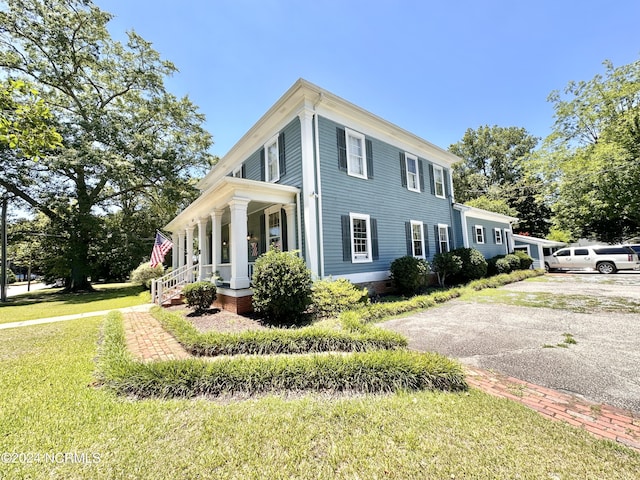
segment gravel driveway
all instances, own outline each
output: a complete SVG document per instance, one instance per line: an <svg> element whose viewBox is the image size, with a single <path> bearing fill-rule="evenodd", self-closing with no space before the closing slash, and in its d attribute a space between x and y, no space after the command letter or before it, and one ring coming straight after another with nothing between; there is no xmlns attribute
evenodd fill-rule
<svg viewBox="0 0 640 480"><path fill-rule="evenodd" d="M483 292L471 301L456 300L411 316L384 322L381 326L401 333L409 337L409 346L414 349L436 351L470 365L500 372L536 384L584 397L589 400L617 406L640 414L640 312L640 289L640 273L620 273L613 275L583 274L550 274L543 277L502 287L498 292ZM554 308L521 305L524 301L547 306L551 301ZM576 344L565 343L565 333L571 333Z"/></svg>

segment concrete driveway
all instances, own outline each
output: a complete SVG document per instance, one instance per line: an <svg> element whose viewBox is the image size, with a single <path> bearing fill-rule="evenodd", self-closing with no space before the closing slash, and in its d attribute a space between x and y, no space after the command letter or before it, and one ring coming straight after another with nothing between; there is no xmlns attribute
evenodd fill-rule
<svg viewBox="0 0 640 480"><path fill-rule="evenodd" d="M381 326L408 336L410 349L436 351L459 360L466 364L506 374L532 383L640 413L640 312L640 275L632 273L605 275L594 273L554 274L506 286L496 291L484 291L471 301L455 300L415 315L385 322ZM577 343L565 343L565 333L571 334Z"/></svg>

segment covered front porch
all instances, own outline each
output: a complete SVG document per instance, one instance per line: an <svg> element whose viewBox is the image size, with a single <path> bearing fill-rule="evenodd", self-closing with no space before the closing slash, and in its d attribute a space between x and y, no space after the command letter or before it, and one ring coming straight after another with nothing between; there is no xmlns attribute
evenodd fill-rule
<svg viewBox="0 0 640 480"><path fill-rule="evenodd" d="M198 280L216 281L221 306L236 311L245 300L239 300L251 295L250 285L255 260L273 246L284 251L300 249L300 226L299 189L295 187L232 177L224 178L206 191L165 227L172 233L173 248L172 271L155 284L154 300L161 304L168 296L177 294L185 284Z"/></svg>

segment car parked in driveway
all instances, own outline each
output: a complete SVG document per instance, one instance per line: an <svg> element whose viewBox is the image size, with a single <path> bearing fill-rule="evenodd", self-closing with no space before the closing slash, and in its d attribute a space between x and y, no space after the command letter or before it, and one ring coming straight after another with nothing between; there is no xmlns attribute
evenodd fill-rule
<svg viewBox="0 0 640 480"><path fill-rule="evenodd" d="M545 267L548 271L567 270L586 270L584 269L596 270L604 274L614 273L619 270L640 270L640 260L638 254L630 246L593 245L589 246L568 247L561 249L549 256L545 256Z"/></svg>

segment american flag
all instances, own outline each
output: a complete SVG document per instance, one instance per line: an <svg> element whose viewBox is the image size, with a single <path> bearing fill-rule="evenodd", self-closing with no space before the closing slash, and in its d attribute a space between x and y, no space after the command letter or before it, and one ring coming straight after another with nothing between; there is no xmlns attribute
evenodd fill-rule
<svg viewBox="0 0 640 480"><path fill-rule="evenodd" d="M150 266L153 268L162 263L167 253L173 246L172 241L167 238L159 232L157 231L151 257Z"/></svg>

